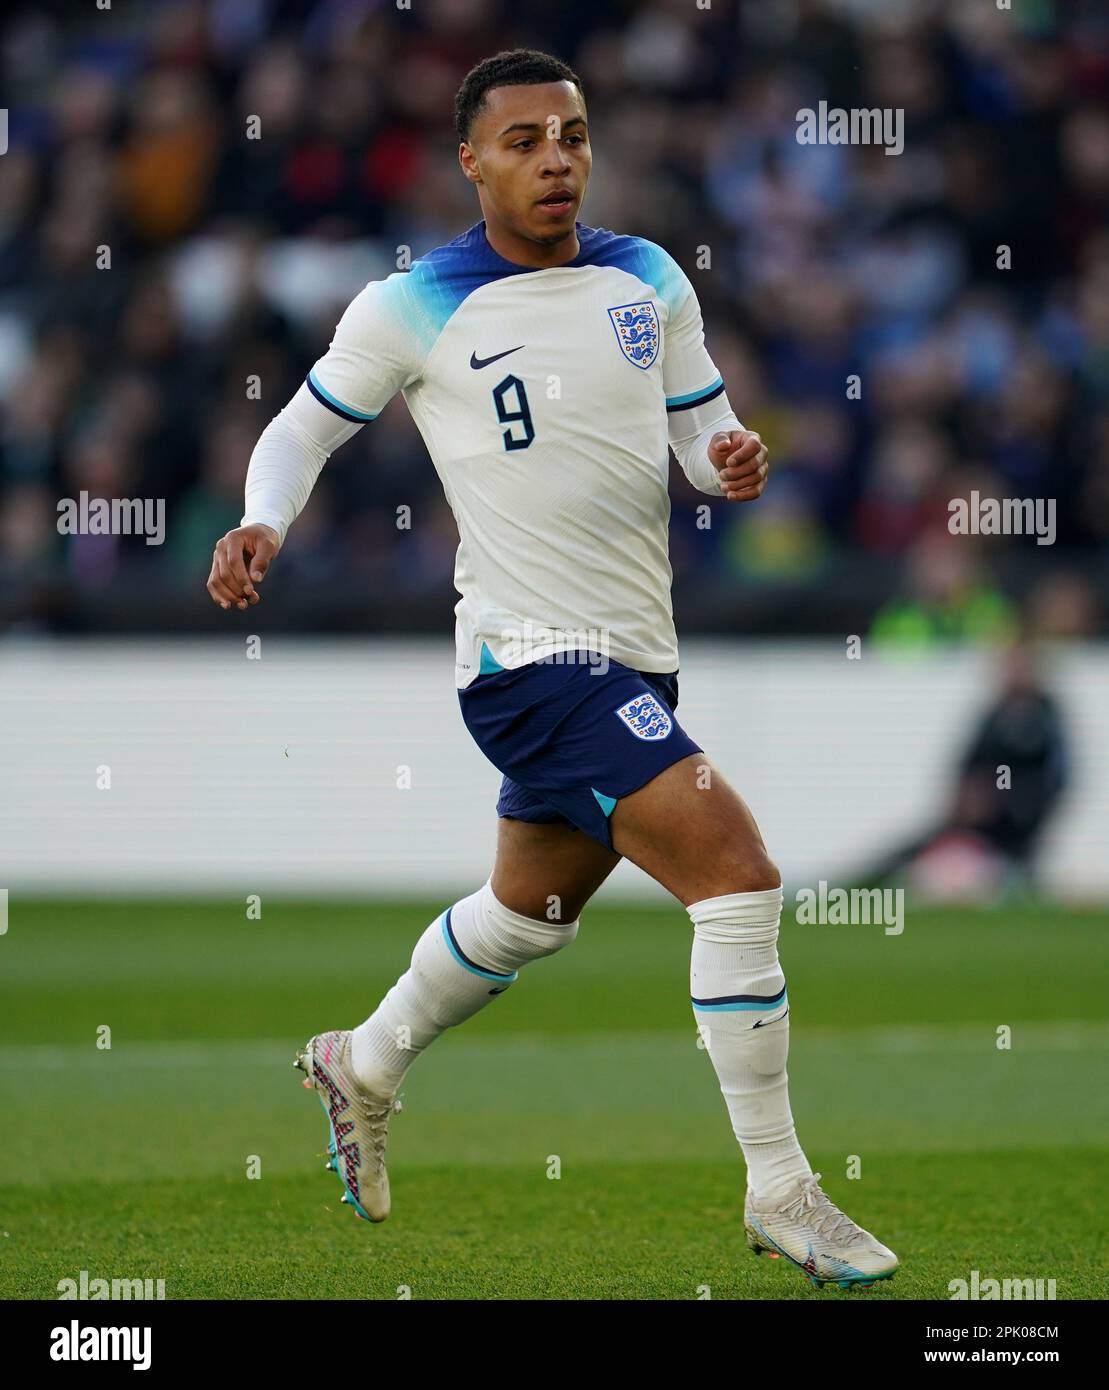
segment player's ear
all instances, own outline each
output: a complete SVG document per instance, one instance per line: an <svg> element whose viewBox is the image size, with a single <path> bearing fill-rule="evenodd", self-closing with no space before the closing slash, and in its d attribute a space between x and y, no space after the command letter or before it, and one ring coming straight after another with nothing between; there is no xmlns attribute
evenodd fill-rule
<svg viewBox="0 0 1109 1390"><path fill-rule="evenodd" d="M465 176L470 182L477 184L482 182L477 164L476 156L467 142L461 142L458 155L460 165Z"/></svg>

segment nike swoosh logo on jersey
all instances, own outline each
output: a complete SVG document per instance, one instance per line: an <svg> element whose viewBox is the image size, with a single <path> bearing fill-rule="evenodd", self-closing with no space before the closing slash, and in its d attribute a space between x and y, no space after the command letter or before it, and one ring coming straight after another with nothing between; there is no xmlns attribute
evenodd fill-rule
<svg viewBox="0 0 1109 1390"><path fill-rule="evenodd" d="M779 1021L787 1016L789 1011L788 1005L782 1014L773 1019L767 1020L761 1020L752 1025L752 1030L756 1029L767 1024Z"/></svg>
<svg viewBox="0 0 1109 1390"><path fill-rule="evenodd" d="M471 368L475 370L479 370L504 357L522 349L525 345L520 345L519 347L505 351L483 359L479 359L476 354L476 351L472 353L470 361Z"/></svg>

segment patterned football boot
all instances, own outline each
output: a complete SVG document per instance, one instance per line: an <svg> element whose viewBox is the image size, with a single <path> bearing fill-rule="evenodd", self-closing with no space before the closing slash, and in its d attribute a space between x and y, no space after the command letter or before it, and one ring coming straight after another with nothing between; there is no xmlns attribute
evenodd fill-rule
<svg viewBox="0 0 1109 1390"><path fill-rule="evenodd" d="M316 1090L327 1116L330 1130L327 1168L339 1174L344 1190L342 1202L350 1205L361 1218L374 1222L384 1221L391 1211L389 1182L384 1159L390 1115L403 1109L399 1100L392 1097L379 1097L366 1092L355 1076L351 1063L351 1031L323 1032L309 1040L294 1060L294 1065L306 1073L303 1085Z"/></svg>

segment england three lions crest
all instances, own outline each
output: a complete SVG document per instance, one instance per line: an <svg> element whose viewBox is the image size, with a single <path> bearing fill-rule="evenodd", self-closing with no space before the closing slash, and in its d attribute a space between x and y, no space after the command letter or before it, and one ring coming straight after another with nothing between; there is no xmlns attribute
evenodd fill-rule
<svg viewBox="0 0 1109 1390"><path fill-rule="evenodd" d="M622 351L627 359L639 368L646 370L654 363L658 354L660 333L658 320L654 304L649 302L622 305L607 310Z"/></svg>
<svg viewBox="0 0 1109 1390"><path fill-rule="evenodd" d="M615 710L616 714L638 738L645 740L657 740L666 738L672 730L673 722L670 716L657 699L650 693L644 692Z"/></svg>

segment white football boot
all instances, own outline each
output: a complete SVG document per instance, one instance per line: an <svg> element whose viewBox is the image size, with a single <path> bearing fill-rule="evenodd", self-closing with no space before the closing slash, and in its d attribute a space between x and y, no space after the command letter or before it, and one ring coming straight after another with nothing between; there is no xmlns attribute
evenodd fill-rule
<svg viewBox="0 0 1109 1390"><path fill-rule="evenodd" d="M821 1174L817 1173L802 1178L796 1188L784 1199L766 1203L748 1192L745 1204L745 1228L749 1247L757 1255L765 1251L784 1256L803 1270L818 1288L828 1281L846 1289L854 1285L868 1287L877 1280L892 1277L898 1266L897 1256L834 1205L819 1186Z"/></svg>
<svg viewBox="0 0 1109 1390"><path fill-rule="evenodd" d="M351 1031L333 1031L320 1034L309 1040L294 1060L294 1065L306 1073L303 1086L317 1090L327 1116L330 1130L328 1169L337 1172L344 1186L342 1202L351 1205L360 1217L371 1222L384 1222L390 1211L390 1187L384 1159L389 1117L402 1109L400 1101L391 1097L378 1097L366 1091L356 1079L351 1063Z"/></svg>

